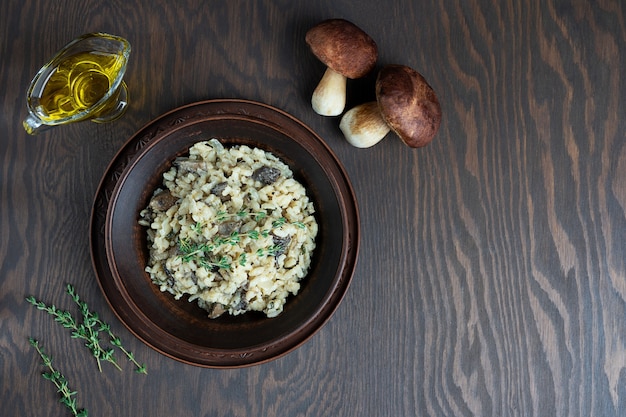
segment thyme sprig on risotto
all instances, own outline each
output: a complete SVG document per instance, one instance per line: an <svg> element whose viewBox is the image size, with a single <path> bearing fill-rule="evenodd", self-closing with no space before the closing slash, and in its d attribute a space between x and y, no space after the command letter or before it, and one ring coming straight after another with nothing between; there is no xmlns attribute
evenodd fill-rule
<svg viewBox="0 0 626 417"><path fill-rule="evenodd" d="M70 389L69 384L65 376L59 371L53 367L51 357L43 351L38 341L31 337L29 340L30 345L34 347L42 360L42 365L46 367L48 370L42 373L43 378L50 381L55 385L60 396L59 401L70 410L73 416L80 417L87 417L88 413L86 409L79 409L77 405L76 396L77 392Z"/></svg>
<svg viewBox="0 0 626 417"><path fill-rule="evenodd" d="M225 211L218 211L216 215L216 221L220 223L230 219L243 219L247 217L253 218L257 222L267 217L267 213L264 211L258 211L248 210L244 208L234 213L229 213ZM272 223L272 230L286 224L287 221L283 216ZM292 223L299 228L304 229L306 227L303 222L297 221ZM196 231L201 229L204 225L198 221L195 226ZM266 235L271 230L266 230Z"/></svg>
<svg viewBox="0 0 626 417"><path fill-rule="evenodd" d="M287 223L287 219L282 217L273 221L270 228L259 230L254 229L246 232L232 231L228 236L217 236L210 242L203 243L195 242L190 238L179 239L178 246L181 259L185 262L195 261L199 265L209 270L216 269L230 269L233 265L225 255L218 259L211 259L211 255L224 245L236 246L240 243L242 238L248 237L253 240L257 240L262 237L265 238L269 237L272 231L281 227ZM223 222L232 218L241 219L250 216L258 221L266 217L267 213L243 210L230 214L223 211L218 212L216 222ZM260 257L267 256L276 256L284 250L284 246L280 244L274 244L267 247L257 249L256 256ZM205 224L197 221L193 227L196 234L201 235ZM248 256L244 253L239 256L237 262L242 266L246 265ZM303 222L298 221L290 223L301 229L307 228Z"/></svg>
<svg viewBox="0 0 626 417"><path fill-rule="evenodd" d="M254 218L255 221L259 221L267 216L267 213L264 211L252 211L244 208L234 213L229 213L225 211L218 211L216 215L216 222L222 222L226 220L235 218L238 219L242 219L248 217Z"/></svg>
<svg viewBox="0 0 626 417"><path fill-rule="evenodd" d="M129 351L124 348L120 339L111 330L110 325L100 319L97 313L90 310L86 302L82 301L74 288L71 284L67 284L66 288L66 292L78 306L82 317L82 322L80 322L68 311L57 308L54 304L49 305L37 299L33 296L26 297L26 301L38 309L44 311L53 317L55 322L59 323L63 327L72 331L71 334L72 338L84 340L85 344L96 360L99 371L102 372L101 361L105 361L110 363L121 371L120 367L115 356L115 350L112 348L106 348L101 345L100 333L103 332L107 335L112 346L117 348L134 364L136 368L135 372L140 373L147 374L146 366L137 362L132 352Z"/></svg>
<svg viewBox="0 0 626 417"><path fill-rule="evenodd" d="M224 269L229 269L231 265L227 257L223 256L218 261L213 261L207 256L211 253L218 247L214 244L200 243L193 242L190 238L179 239L178 248L181 253L181 259L186 262L196 261L201 266L210 270L215 268Z"/></svg>

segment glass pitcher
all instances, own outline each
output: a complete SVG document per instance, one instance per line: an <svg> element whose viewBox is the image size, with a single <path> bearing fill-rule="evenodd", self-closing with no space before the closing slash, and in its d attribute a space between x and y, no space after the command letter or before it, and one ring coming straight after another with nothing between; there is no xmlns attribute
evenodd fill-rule
<svg viewBox="0 0 626 417"><path fill-rule="evenodd" d="M128 104L128 89L123 79L131 49L129 42L123 38L103 33L90 33L73 40L62 49L45 65L40 69L32 81L27 91L27 100L28 114L22 124L29 134L36 134L53 126L87 120L100 123L107 122L117 119L126 111Z"/></svg>

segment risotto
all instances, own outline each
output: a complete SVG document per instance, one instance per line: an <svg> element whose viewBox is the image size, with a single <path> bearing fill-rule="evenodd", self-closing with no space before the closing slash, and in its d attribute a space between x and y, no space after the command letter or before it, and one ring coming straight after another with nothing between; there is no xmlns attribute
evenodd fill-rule
<svg viewBox="0 0 626 417"><path fill-rule="evenodd" d="M309 270L318 228L314 215L314 207L301 183L295 180L289 167L273 154L243 145L225 147L216 139L196 143L190 148L188 156L176 158L171 169L163 174L163 186L155 191L148 206L141 211L139 223L146 227L150 256L146 271L161 291L171 293L177 300L184 296L208 311L208 316L214 318L226 312L237 315L250 311L261 311L268 317L274 317L281 313L289 294L296 295L300 288L300 282Z"/></svg>

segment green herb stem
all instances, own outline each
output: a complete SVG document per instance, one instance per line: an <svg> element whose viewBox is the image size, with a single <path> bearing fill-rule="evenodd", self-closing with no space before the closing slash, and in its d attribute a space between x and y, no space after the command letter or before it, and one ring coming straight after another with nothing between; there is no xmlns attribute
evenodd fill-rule
<svg viewBox="0 0 626 417"><path fill-rule="evenodd" d="M179 239L178 248L182 262L188 262L195 261L198 265L203 267L208 270L215 268L222 269L231 269L232 265L228 258L222 257L219 259L211 259L210 256L216 252L221 246L226 245L236 246L240 243L242 238L247 237L253 240L258 240L260 237L267 238L273 230L277 229L288 223L287 220L283 217L273 221L269 229L255 230L251 230L247 232L242 232L234 231L228 236L215 236L212 241L203 243L193 242L191 238ZM231 214L221 211L217 213L216 222L222 222L231 218L255 217L256 222L267 216L265 212L258 212L242 210L238 212ZM267 256L273 256L280 252L283 248L279 245L270 245L269 247L261 248L256 251L256 255L260 257ZM201 235L204 225L197 221L193 228L197 235ZM247 263L248 259L246 255L242 254L237 261L239 265L243 266ZM301 222L293 222L292 224L301 229L307 228L305 224Z"/></svg>
<svg viewBox="0 0 626 417"><path fill-rule="evenodd" d="M222 222L228 219L242 219L248 217L254 218L255 221L258 221L266 217L267 213L264 211L252 211L244 208L235 213L228 213L224 211L218 211L216 215L216 222Z"/></svg>
<svg viewBox="0 0 626 417"><path fill-rule="evenodd" d="M143 374L147 374L147 369L145 364L141 364L137 362L133 353L125 349L122 344L121 339L114 334L110 329L109 325L103 322L100 322L101 326L101 330L106 332L110 339L110 343L114 346L121 350L128 360L134 364L136 368L135 372Z"/></svg>
<svg viewBox="0 0 626 417"><path fill-rule="evenodd" d="M140 365L135 359L133 353L125 349L122 344L121 339L112 332L110 325L102 320L96 312L90 311L88 304L80 299L74 288L71 284L67 284L66 290L74 302L78 305L83 317L83 322L87 325L89 333L97 336L101 330L108 335L111 345L118 348L137 368L136 372L140 373L147 374L146 366L142 364ZM115 361L113 349L111 349L106 351L106 355L108 355ZM116 361L115 364L119 368Z"/></svg>
<svg viewBox="0 0 626 417"><path fill-rule="evenodd" d="M117 348L137 367L136 372L140 373L147 374L146 366L138 363L132 353L123 347L121 340L111 330L110 325L103 321L96 312L90 310L88 304L81 299L74 288L71 284L67 284L66 291L79 308L82 318L81 324L75 319L69 311L59 309L54 305L48 305L32 296L25 297L27 301L38 309L46 312L53 317L55 321L71 331L72 338L82 339L96 360L99 371L102 372L101 361L107 361L121 371L122 369L119 365L115 356L115 350L112 348L105 349L101 344L100 333L103 332L107 335L112 346Z"/></svg>
<svg viewBox="0 0 626 417"><path fill-rule="evenodd" d="M44 352L39 343L39 342L31 337L28 342L35 348L42 360L42 363L49 371L42 373L43 378L49 380L54 383L61 397L59 401L70 410L73 416L80 417L87 417L88 413L86 409L78 409L76 399L75 397L77 393L69 388L68 382L64 375L52 366L52 358Z"/></svg>
<svg viewBox="0 0 626 417"><path fill-rule="evenodd" d="M25 300L38 309L44 311L53 316L55 321L60 324L65 328L72 330L72 338L80 339L84 340L86 346L90 351L96 360L99 371L102 371L101 364L101 360L105 360L113 364L119 370L121 370L114 357L112 350L105 350L100 344L98 333L94 331L91 325L85 323L79 324L74 318L69 311L61 310L54 305L48 305L32 296L28 296Z"/></svg>

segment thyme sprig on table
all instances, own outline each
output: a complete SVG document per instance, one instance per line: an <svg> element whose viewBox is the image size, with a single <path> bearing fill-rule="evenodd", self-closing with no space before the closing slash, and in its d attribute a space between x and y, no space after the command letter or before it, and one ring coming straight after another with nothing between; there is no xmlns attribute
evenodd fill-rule
<svg viewBox="0 0 626 417"><path fill-rule="evenodd" d="M72 338L80 339L84 340L86 346L90 351L96 360L100 372L102 371L101 362L103 360L111 363L119 370L121 370L115 358L113 349L105 350L100 344L100 340L98 336L98 330L94 329L95 323L91 320L80 323L75 319L69 311L60 309L53 305L48 305L32 296L28 296L26 300L38 309L44 311L54 317L54 321L58 323L63 327L72 331Z"/></svg>
<svg viewBox="0 0 626 417"><path fill-rule="evenodd" d="M43 351L38 341L33 338L29 338L29 342L35 349L41 358L42 360L42 365L49 369L41 374L43 378L54 383L60 396L59 401L70 410L73 416L80 417L87 417L88 413L86 409L78 409L76 398L76 391L72 391L66 378L63 374L52 366L52 358Z"/></svg>
<svg viewBox="0 0 626 417"><path fill-rule="evenodd" d="M100 333L103 332L107 335L112 346L120 349L125 356L135 365L137 373L148 374L145 365L138 363L131 352L127 351L122 345L121 341L111 330L110 325L101 320L96 312L90 311L89 307L86 302L82 301L71 284L67 284L66 288L66 292L79 307L83 322L79 322L69 311L60 309L53 305L49 305L37 299L33 296L26 297L26 301L40 310L44 311L53 317L55 322L72 331L72 338L82 339L96 360L99 371L102 372L101 361L109 362L119 370L121 369L115 356L115 350L112 348L104 348L101 344Z"/></svg>
<svg viewBox="0 0 626 417"><path fill-rule="evenodd" d="M109 338L111 345L118 348L125 355L127 359L135 365L137 373L147 374L147 370L145 364L139 364L136 360L133 353L125 349L122 344L121 339L113 333L109 324L100 319L97 313L93 311L90 311L88 304L80 299L73 286L67 284L67 292L75 303L78 305L82 315L84 323L89 323L91 326L91 331L97 328L95 335L97 336L98 332L104 332Z"/></svg>

